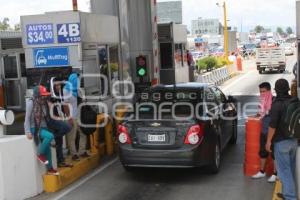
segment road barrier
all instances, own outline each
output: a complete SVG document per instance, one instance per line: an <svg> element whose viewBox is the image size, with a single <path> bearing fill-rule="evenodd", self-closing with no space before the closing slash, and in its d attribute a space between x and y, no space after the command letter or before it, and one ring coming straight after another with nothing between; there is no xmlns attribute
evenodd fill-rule
<svg viewBox="0 0 300 200"><path fill-rule="evenodd" d="M205 74L199 74L195 76L195 81L197 82L214 84L215 85L220 85L229 79L236 75L236 69L233 68L236 68L232 65L228 65L230 66L223 67L212 71Z"/></svg>
<svg viewBox="0 0 300 200"><path fill-rule="evenodd" d="M247 176L251 176L255 175L259 170L260 172L260 159L259 155L260 145L261 122L258 118L248 118L246 122L246 134L245 153L244 170L244 174Z"/></svg>
<svg viewBox="0 0 300 200"><path fill-rule="evenodd" d="M261 120L258 118L256 118L251 117L247 119L246 124L246 132L245 153L244 170L244 174L247 176L252 176L259 172L261 168L261 160L259 155L260 147L261 125ZM265 169L264 169L267 175L272 175L274 170L274 164L272 159L271 156L268 156L266 164Z"/></svg>

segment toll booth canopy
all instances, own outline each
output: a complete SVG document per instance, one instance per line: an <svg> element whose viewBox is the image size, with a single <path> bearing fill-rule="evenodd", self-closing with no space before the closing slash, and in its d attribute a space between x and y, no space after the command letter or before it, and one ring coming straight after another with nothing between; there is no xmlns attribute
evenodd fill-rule
<svg viewBox="0 0 300 200"><path fill-rule="evenodd" d="M69 11L51 12L39 15L22 16L21 19L23 41L23 45L25 49L26 61L26 70L28 81L28 87L31 88L35 85L41 83L49 86L50 77L56 77L64 79L73 71L80 73L82 86L87 94L101 95L105 88L111 87L112 82L119 79L119 51L118 47L119 41L119 36L118 21L117 17L105 15L98 15L89 13Z"/></svg>

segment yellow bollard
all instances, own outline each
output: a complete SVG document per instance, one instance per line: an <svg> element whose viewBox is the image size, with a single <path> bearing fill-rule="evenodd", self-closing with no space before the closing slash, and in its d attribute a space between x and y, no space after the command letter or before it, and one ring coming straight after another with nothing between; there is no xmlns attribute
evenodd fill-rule
<svg viewBox="0 0 300 200"><path fill-rule="evenodd" d="M105 135L106 151L108 156L109 154L109 156L113 154L114 150L113 137L113 130L112 121L110 117L108 121L108 122L105 127Z"/></svg>
<svg viewBox="0 0 300 200"><path fill-rule="evenodd" d="M296 97L297 97L297 82L295 79L292 81L291 90L291 96Z"/></svg>

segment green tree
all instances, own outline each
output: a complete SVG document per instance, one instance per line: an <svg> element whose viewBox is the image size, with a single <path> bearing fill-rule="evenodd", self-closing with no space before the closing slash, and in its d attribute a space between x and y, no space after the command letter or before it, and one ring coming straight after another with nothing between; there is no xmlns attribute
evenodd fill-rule
<svg viewBox="0 0 300 200"><path fill-rule="evenodd" d="M264 31L264 27L260 25L257 25L254 30L255 30L256 33L262 33Z"/></svg>
<svg viewBox="0 0 300 200"><path fill-rule="evenodd" d="M291 34L293 34L293 31L291 27L289 27L286 29L286 33L290 35Z"/></svg>
<svg viewBox="0 0 300 200"><path fill-rule="evenodd" d="M15 24L14 29L16 31L21 31L21 27L19 22L18 24Z"/></svg>
<svg viewBox="0 0 300 200"><path fill-rule="evenodd" d="M281 35L284 35L285 33L281 27L277 27L277 31L275 31Z"/></svg>
<svg viewBox="0 0 300 200"><path fill-rule="evenodd" d="M5 30L9 30L10 28L9 22L9 18L5 18L1 21L0 22L0 30L5 31Z"/></svg>

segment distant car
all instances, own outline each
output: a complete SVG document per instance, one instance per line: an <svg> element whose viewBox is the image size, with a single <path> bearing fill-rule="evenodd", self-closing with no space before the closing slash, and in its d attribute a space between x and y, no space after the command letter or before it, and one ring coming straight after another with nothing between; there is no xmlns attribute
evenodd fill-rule
<svg viewBox="0 0 300 200"><path fill-rule="evenodd" d="M236 144L237 138L237 110L235 104L235 99L232 97L227 98L220 89L212 85L201 83L184 83L182 84L152 87L149 91L145 92L138 101L138 106L131 112L126 115L129 119L125 120L118 128L119 157L122 164L126 170L130 170L134 167L184 168L208 166L212 173L216 173L219 171L221 159L221 153L228 143Z"/></svg>
<svg viewBox="0 0 300 200"><path fill-rule="evenodd" d="M191 52L192 55L194 60L198 60L203 57L203 53L201 52Z"/></svg>
<svg viewBox="0 0 300 200"><path fill-rule="evenodd" d="M284 48L284 51L286 56L293 55L294 55L294 51L293 44L291 43L284 43L279 47Z"/></svg>
<svg viewBox="0 0 300 200"><path fill-rule="evenodd" d="M248 43L250 44L244 44L242 48L242 55L246 56L255 55L256 51L256 44L252 43Z"/></svg>

